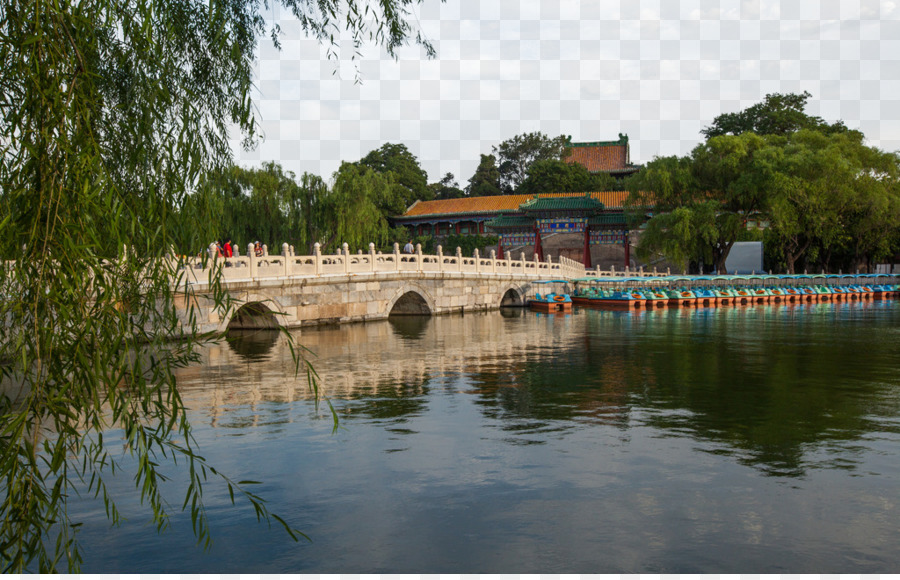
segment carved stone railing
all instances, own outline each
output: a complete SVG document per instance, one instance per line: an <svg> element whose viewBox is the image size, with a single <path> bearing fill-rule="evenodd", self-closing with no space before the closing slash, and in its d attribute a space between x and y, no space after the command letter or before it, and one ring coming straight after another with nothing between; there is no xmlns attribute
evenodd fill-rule
<svg viewBox="0 0 900 580"><path fill-rule="evenodd" d="M248 255L225 258L218 255L214 245L209 248L208 256L183 258L178 265L191 281L202 284L208 280L211 269L221 267L223 281L240 280L257 280L283 278L305 278L383 273L411 273L507 274L546 279L571 279L585 276L586 272L582 263L562 257L557 261L527 260L523 252L518 259L497 259L493 250L483 258L476 249L473 257L463 257L459 247L454 254L445 254L439 245L436 254L423 254L419 244L413 254L400 253L399 244L395 244L393 253L376 252L374 244L370 244L368 253L350 254L347 244L336 254L322 254L318 243L312 256L297 256L288 244L283 244L280 255L269 254L266 246L258 257L252 243L247 247Z"/></svg>

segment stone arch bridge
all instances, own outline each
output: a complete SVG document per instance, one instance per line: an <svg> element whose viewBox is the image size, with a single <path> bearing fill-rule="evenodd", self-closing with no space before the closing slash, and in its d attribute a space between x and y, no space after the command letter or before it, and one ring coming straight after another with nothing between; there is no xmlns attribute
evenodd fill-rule
<svg viewBox="0 0 900 580"><path fill-rule="evenodd" d="M440 247L435 255L422 254L420 246L414 254L401 254L396 243L392 254L377 253L371 243L367 253L350 254L345 243L342 253L322 255L317 247L313 256L296 256L285 243L281 255L254 255L251 244L247 255L230 258L190 259L181 262L180 270L193 295L179 294L183 322L188 323L188 302L193 304L193 316L202 331L222 332L229 328L265 328L280 325L290 329L308 325L383 319L395 315L434 315L496 309L505 306L523 306L529 294L539 291L566 290L564 281L586 275L583 264L561 257L559 262L518 259L496 259L492 251L491 257L463 257L458 248L456 254L445 255ZM225 315L215 308L210 298L210 274L215 271L221 272L220 282L238 305ZM534 283L551 280L559 282L535 288Z"/></svg>

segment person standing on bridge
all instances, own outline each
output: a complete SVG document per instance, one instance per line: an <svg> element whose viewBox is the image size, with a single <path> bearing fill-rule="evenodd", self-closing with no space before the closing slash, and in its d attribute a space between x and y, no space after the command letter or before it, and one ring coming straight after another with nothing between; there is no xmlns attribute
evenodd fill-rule
<svg viewBox="0 0 900 580"><path fill-rule="evenodd" d="M411 254L415 253L415 249L412 243L411 239L407 241L409 242L404 246L404 253Z"/></svg>

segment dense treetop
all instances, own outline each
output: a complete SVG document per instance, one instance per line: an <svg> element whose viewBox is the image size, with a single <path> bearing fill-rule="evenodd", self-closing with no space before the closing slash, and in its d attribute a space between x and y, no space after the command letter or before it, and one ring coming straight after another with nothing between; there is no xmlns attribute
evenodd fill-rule
<svg viewBox="0 0 900 580"><path fill-rule="evenodd" d="M786 135L804 128L827 133L844 132L848 130L842 121L830 124L819 117L807 115L804 110L811 95L808 91L800 94L767 94L764 101L739 112L722 114L716 117L711 125L701 130L701 134L708 138L724 135L737 135L747 132L752 132L761 135Z"/></svg>
<svg viewBox="0 0 900 580"><path fill-rule="evenodd" d="M645 224L638 252L645 257L661 253L679 262L709 265L720 273L725 271L725 261L736 240L764 238L769 268L794 272L799 266L833 270L865 269L872 263L900 250L900 157L866 145L862 133L848 129L839 121L831 124L802 112L809 94L794 95L768 95L765 101L738 113L721 115L703 132L709 137L687 156L656 158L627 182L638 221L644 221L645 208L653 204L653 215ZM747 223L765 226L759 230L747 231Z"/></svg>

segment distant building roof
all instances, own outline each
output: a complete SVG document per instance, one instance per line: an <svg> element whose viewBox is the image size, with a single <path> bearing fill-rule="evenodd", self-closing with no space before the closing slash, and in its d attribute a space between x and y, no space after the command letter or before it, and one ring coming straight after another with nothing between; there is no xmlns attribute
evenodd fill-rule
<svg viewBox="0 0 900 580"><path fill-rule="evenodd" d="M486 226L494 229L513 228L533 227L535 223L534 218L523 216L503 216L501 215L485 223Z"/></svg>
<svg viewBox="0 0 900 580"><path fill-rule="evenodd" d="M404 214L393 219L404 222L429 217L464 215L490 215L494 214L518 212L519 206L535 198L531 193L522 195L513 195L459 198L446 200L418 201L411 206ZM583 199L587 196L601 203L608 210L622 210L624 201L628 196L628 191L610 191L608 192L559 193L551 193L539 194L538 199L559 198L568 198Z"/></svg>
<svg viewBox="0 0 900 580"><path fill-rule="evenodd" d="M627 135L619 134L619 141L611 141L569 143L568 155L564 158L565 162L582 164L591 173L604 172L616 175L624 175L637 172L641 167L630 163L630 153Z"/></svg>
<svg viewBox="0 0 900 580"><path fill-rule="evenodd" d="M550 211L585 211L589 212L600 211L604 209L604 204L590 196L588 193L581 196L557 197L540 197L536 196L522 204L519 209L525 212Z"/></svg>

